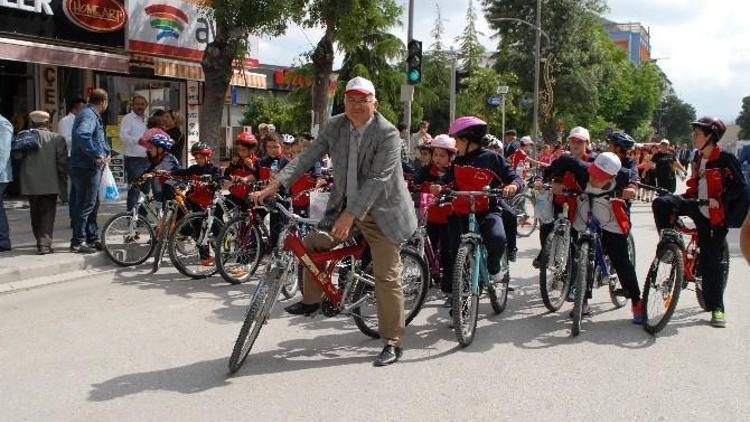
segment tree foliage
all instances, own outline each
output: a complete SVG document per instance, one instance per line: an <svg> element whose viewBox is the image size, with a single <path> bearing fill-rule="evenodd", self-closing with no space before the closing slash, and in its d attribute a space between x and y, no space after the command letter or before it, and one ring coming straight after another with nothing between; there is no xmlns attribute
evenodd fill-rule
<svg viewBox="0 0 750 422"><path fill-rule="evenodd" d="M456 40L459 45L459 55L463 70L470 72L477 68L482 64L486 51L484 47L479 41L479 36L483 34L476 29L476 21L477 17L473 5L473 1L469 0L466 16L466 26L463 32Z"/></svg>
<svg viewBox="0 0 750 422"><path fill-rule="evenodd" d="M295 115L295 105L287 99L274 95L251 97L250 101L246 108L241 124L256 127L261 123L272 122L279 133L298 133L306 130L306 126L299 127L299 121Z"/></svg>
<svg viewBox="0 0 750 422"><path fill-rule="evenodd" d="M742 109L737 119L736 120L736 124L740 126L740 133L739 135L740 139L750 139L750 96L745 96L742 101Z"/></svg>

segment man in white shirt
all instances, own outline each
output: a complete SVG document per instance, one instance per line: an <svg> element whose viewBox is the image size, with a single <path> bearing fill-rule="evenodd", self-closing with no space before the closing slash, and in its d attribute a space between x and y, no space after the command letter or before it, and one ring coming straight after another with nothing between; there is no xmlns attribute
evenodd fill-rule
<svg viewBox="0 0 750 422"><path fill-rule="evenodd" d="M128 183L131 183L142 175L148 168L150 164L147 157L145 148L139 145L138 142L146 130L147 117L145 113L148 103L145 97L136 94L131 101L131 112L124 116L120 124L120 136L123 146L123 152L126 174ZM136 187L129 190L127 198L127 208L129 212L137 204L140 192Z"/></svg>
<svg viewBox="0 0 750 422"><path fill-rule="evenodd" d="M68 158L70 158L72 147L72 132L75 116L86 106L86 102L83 98L77 97L68 106L67 115L58 121L58 133L64 137L67 147ZM69 198L73 198L72 188L72 184L68 178L67 186L60 186L60 199L63 204L67 203Z"/></svg>

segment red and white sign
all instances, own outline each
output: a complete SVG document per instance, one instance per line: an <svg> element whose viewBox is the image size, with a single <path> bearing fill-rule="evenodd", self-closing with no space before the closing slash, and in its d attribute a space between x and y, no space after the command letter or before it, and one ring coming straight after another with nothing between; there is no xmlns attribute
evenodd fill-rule
<svg viewBox="0 0 750 422"><path fill-rule="evenodd" d="M113 32L121 30L124 26L127 20L126 11L122 3L115 0L65 0L63 4L63 9L68 19L76 25L86 30L94 32Z"/></svg>

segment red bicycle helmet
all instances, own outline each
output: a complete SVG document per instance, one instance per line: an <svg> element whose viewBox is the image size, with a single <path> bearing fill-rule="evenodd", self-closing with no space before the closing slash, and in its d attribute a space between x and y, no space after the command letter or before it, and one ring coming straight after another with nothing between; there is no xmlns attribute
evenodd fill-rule
<svg viewBox="0 0 750 422"><path fill-rule="evenodd" d="M240 132L236 138L236 143L244 146L253 147L257 146L257 140L253 134L248 132Z"/></svg>
<svg viewBox="0 0 750 422"><path fill-rule="evenodd" d="M191 155L195 156L197 154L201 154L208 158L212 157L212 150L208 144L204 143L197 143L192 146L190 151Z"/></svg>
<svg viewBox="0 0 750 422"><path fill-rule="evenodd" d="M716 117L707 116L699 119L690 123L693 128L700 127L707 130L710 134L714 135L714 141L717 142L720 140L726 131L726 126L720 119Z"/></svg>

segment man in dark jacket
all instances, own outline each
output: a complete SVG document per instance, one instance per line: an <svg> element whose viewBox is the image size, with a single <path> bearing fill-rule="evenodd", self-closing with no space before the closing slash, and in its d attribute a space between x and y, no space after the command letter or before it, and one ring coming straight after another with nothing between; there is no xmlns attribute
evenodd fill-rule
<svg viewBox="0 0 750 422"><path fill-rule="evenodd" d="M65 138L58 134L49 130L50 115L45 111L33 111L30 115L32 129L38 136L40 146L39 150L27 153L21 164L19 175L21 193L29 198L32 230L36 239L37 250L40 255L48 254L53 252L51 245L53 236L57 201L61 186L66 186L65 182L67 170L67 147Z"/></svg>
<svg viewBox="0 0 750 422"><path fill-rule="evenodd" d="M104 167L108 164L111 158L111 149L107 141L101 115L108 107L108 93L101 89L94 89L87 105L75 118L72 134L72 149L70 159L70 174L75 194L71 214L73 233L71 241L71 251L81 253L89 253L102 249L98 234L97 218L99 203L99 188Z"/></svg>

